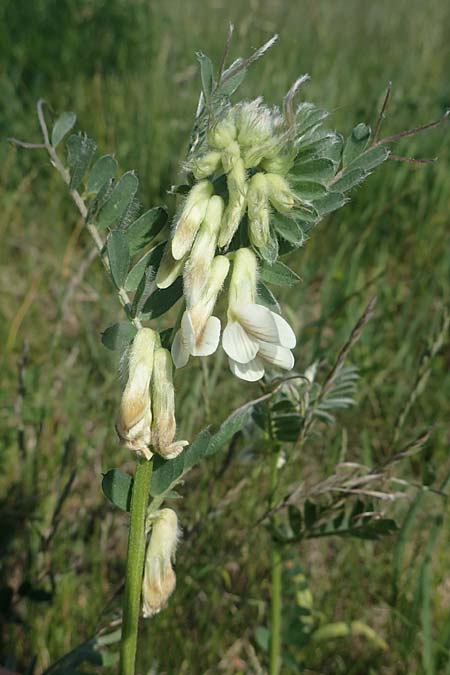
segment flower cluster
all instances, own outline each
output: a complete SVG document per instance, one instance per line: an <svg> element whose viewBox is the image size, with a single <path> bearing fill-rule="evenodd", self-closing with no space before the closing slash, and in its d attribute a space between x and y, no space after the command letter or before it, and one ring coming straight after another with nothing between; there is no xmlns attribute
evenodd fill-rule
<svg viewBox="0 0 450 675"><path fill-rule="evenodd" d="M122 441L132 450L147 460L152 457L153 451L168 459L176 457L188 443L184 441L175 441L176 428L174 390L172 379L172 365L170 353L160 346L158 333L148 328L142 328L137 333L130 349L128 364L128 379L122 397L116 424L117 433Z"/></svg>
<svg viewBox="0 0 450 675"><path fill-rule="evenodd" d="M184 367L191 356L206 356L215 352L220 342L221 320L213 314L217 299L232 264L228 309L228 324L223 333L222 345L229 358L231 371L243 380L254 381L264 376L264 363L290 370L294 362L291 350L295 345L294 332L282 317L256 302L258 257L265 257L273 239L271 228L271 208L285 215L302 203L290 186L286 177L296 153L289 146L289 131L277 109L270 109L258 99L249 103L242 103L230 108L224 117L210 126L200 155L191 160L189 167L196 180L175 219L171 238L167 245L156 279L157 287L166 289L182 273L186 308L172 346L172 356L176 368ZM247 215L249 246L232 252L229 245L244 221ZM226 191L218 189L220 176L225 177Z"/></svg>

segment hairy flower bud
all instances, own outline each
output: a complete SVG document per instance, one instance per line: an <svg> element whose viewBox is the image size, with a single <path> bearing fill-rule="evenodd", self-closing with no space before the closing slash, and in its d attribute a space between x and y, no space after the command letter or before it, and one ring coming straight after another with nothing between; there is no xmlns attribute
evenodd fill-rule
<svg viewBox="0 0 450 675"><path fill-rule="evenodd" d="M282 213L288 212L295 206L296 200L295 196L285 178L279 175L272 173L267 173L266 178L268 190L268 196L271 203L276 210Z"/></svg>
<svg viewBox="0 0 450 675"><path fill-rule="evenodd" d="M214 258L220 228L224 209L224 204L223 199L219 196L215 195L210 198L204 220L197 235L187 262L184 269L184 290L189 305L194 305L199 301L202 291L208 279L209 272Z"/></svg>
<svg viewBox="0 0 450 675"><path fill-rule="evenodd" d="M197 180L202 180L213 174L218 169L221 159L221 153L217 150L212 150L207 152L203 155L193 160L191 164L192 172Z"/></svg>
<svg viewBox="0 0 450 675"><path fill-rule="evenodd" d="M175 589L176 577L172 565L175 556L179 533L177 514L171 509L165 508L157 512L152 518L153 522L150 540L147 548L146 555L142 590L143 606L142 610L144 618L148 618L156 614L166 607L169 598Z"/></svg>
<svg viewBox="0 0 450 675"><path fill-rule="evenodd" d="M265 173L257 173L250 179L247 195L249 226L249 235L252 245L258 248L264 248L268 243L270 239L270 214L269 207L268 186Z"/></svg>
<svg viewBox="0 0 450 675"><path fill-rule="evenodd" d="M154 351L158 337L154 330L143 328L138 331L133 341L130 351L128 369L128 380L123 393L116 424L117 433L123 442L140 456L150 459L153 454L150 450L151 438L151 424L152 418L149 388L152 375Z"/></svg>
<svg viewBox="0 0 450 675"><path fill-rule="evenodd" d="M286 153L277 153L279 154L274 154L274 156L263 160L261 165L264 170L271 174L278 174L284 176L289 172L293 165L293 160L291 155Z"/></svg>
<svg viewBox="0 0 450 675"><path fill-rule="evenodd" d="M220 231L218 243L220 248L228 247L236 231L245 212L246 206L247 184L247 174L242 160L238 158L227 177L227 183L229 198L228 204L225 210Z"/></svg>
<svg viewBox="0 0 450 675"><path fill-rule="evenodd" d="M217 122L208 130L207 137L209 145L215 149L222 150L232 143L236 138L236 127L233 114L231 111L221 120Z"/></svg>
<svg viewBox="0 0 450 675"><path fill-rule="evenodd" d="M221 156L222 165L225 173L229 173L236 164L241 157L241 153L239 144L235 141L233 141L222 151Z"/></svg>
<svg viewBox="0 0 450 675"><path fill-rule="evenodd" d="M176 430L175 407L175 396L172 377L172 360L169 351L161 347L156 349L154 353L153 374L151 385L152 426L151 428L153 449L160 455L167 459L173 459L180 454L184 447L188 445L188 441L174 441Z"/></svg>
<svg viewBox="0 0 450 675"><path fill-rule="evenodd" d="M220 320L216 316L212 316L216 301L229 269L229 260L223 256L216 256L213 261L207 282L204 287L201 296L196 303L188 307L183 315L180 328L175 336L171 351L173 360L177 369L186 365L190 355L197 356L208 356L215 352L219 343L221 326Z"/></svg>
<svg viewBox="0 0 450 675"><path fill-rule="evenodd" d="M155 281L158 288L163 289L167 288L172 285L177 278L182 274L184 264L187 256L185 256L179 260L174 260L171 249L171 243L169 242L166 246L157 272Z"/></svg>
<svg viewBox="0 0 450 675"><path fill-rule="evenodd" d="M186 199L176 225L172 240L172 255L175 260L180 260L190 249L205 215L209 199L213 192L213 185L209 181L205 180L196 184L190 191Z"/></svg>
<svg viewBox="0 0 450 675"><path fill-rule="evenodd" d="M257 259L255 253L249 248L242 248L237 250L234 257L233 268L229 289L229 313L233 312L233 308L243 305L251 304L255 303L257 288Z"/></svg>

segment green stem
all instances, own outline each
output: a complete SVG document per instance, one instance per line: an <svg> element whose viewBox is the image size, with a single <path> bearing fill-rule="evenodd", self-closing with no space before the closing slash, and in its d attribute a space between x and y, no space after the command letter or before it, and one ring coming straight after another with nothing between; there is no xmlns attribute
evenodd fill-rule
<svg viewBox="0 0 450 675"><path fill-rule="evenodd" d="M140 610L140 605L145 549L145 522L150 490L149 489L153 465L153 461L139 460L136 470L132 495L130 524L126 570L125 590L124 594L120 670L120 675L134 675Z"/></svg>
<svg viewBox="0 0 450 675"><path fill-rule="evenodd" d="M280 548L276 542L272 541L271 558L271 619L270 642L270 675L279 675L281 663L281 628L282 606L282 557ZM273 508L276 500L276 490L278 482L278 462L280 450L280 446L276 445L273 449L270 480L270 501L269 508Z"/></svg>

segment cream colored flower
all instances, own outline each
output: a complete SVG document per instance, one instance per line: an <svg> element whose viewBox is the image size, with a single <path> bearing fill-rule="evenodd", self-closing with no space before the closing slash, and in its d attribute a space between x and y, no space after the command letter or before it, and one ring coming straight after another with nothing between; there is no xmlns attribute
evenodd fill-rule
<svg viewBox="0 0 450 675"><path fill-rule="evenodd" d="M249 249L240 249L236 254L231 278L227 325L223 332L222 343L225 352L229 358L230 368L237 377L249 381L261 380L265 373L265 363L288 370L293 369L294 359L291 350L295 347L296 341L295 334L285 319L263 306L255 303L256 293L257 261L253 252Z"/></svg>
<svg viewBox="0 0 450 675"><path fill-rule="evenodd" d="M172 359L169 351L161 347L156 349L154 354L153 375L151 383L152 428L151 426L153 448L155 452L167 459L173 459L179 455L189 441L175 441L176 428L175 407L175 395L172 377Z"/></svg>
<svg viewBox="0 0 450 675"><path fill-rule="evenodd" d="M172 240L172 255L175 260L180 260L189 252L205 215L209 199L213 193L213 186L211 182L203 180L192 187L185 201L179 217L176 223Z"/></svg>
<svg viewBox="0 0 450 675"><path fill-rule="evenodd" d="M175 555L179 534L177 514L171 509L166 508L158 511L152 519L153 523L150 539L146 553L142 591L143 605L142 609L144 618L148 618L156 614L166 607L169 598L175 589L176 577L172 565Z"/></svg>
<svg viewBox="0 0 450 675"><path fill-rule="evenodd" d="M154 351L158 337L154 331L148 328L141 328L135 336L130 351L128 369L128 380L122 396L121 402L116 424L117 433L123 442L140 456L150 459L153 455L150 449L151 443L151 428L152 416L150 394L149 389L152 375Z"/></svg>

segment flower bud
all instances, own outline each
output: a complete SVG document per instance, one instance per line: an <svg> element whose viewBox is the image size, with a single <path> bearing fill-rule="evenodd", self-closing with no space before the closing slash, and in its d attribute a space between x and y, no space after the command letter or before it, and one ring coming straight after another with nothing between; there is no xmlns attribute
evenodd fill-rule
<svg viewBox="0 0 450 675"><path fill-rule="evenodd" d="M208 130L207 137L209 145L215 149L222 150L232 143L236 138L236 126L234 120L233 112L230 112L221 120L217 122Z"/></svg>
<svg viewBox="0 0 450 675"><path fill-rule="evenodd" d="M213 150L206 153L200 157L193 160L191 166L193 174L197 180L202 180L213 174L218 169L221 159L221 153L217 150Z"/></svg>
<svg viewBox="0 0 450 675"><path fill-rule="evenodd" d="M150 450L151 438L151 424L152 418L149 388L152 375L154 351L158 336L154 331L148 328L141 328L135 337L130 350L128 369L128 380L123 393L116 424L117 433L126 446L141 456L149 460L153 454Z"/></svg>
<svg viewBox="0 0 450 675"><path fill-rule="evenodd" d="M156 284L158 288L163 289L167 288L181 275L186 258L186 255L179 260L175 260L172 255L171 244L169 241L165 248L156 276Z"/></svg>
<svg viewBox="0 0 450 675"><path fill-rule="evenodd" d="M208 356L215 352L219 344L221 327L220 320L212 314L219 293L229 270L229 260L223 256L216 256L213 261L207 283L204 287L201 296L196 304L189 306L183 315L180 328L177 333L173 342L171 353L176 368L180 368L186 365L190 355L197 356Z"/></svg>
<svg viewBox="0 0 450 675"><path fill-rule="evenodd" d="M239 144L235 141L233 141L222 151L221 156L222 165L225 173L229 173L241 157L240 148Z"/></svg>
<svg viewBox="0 0 450 675"><path fill-rule="evenodd" d="M172 565L175 555L179 534L177 514L171 509L165 508L157 512L153 518L152 530L146 554L142 591L143 605L142 609L144 618L148 618L156 614L166 607L169 598L175 589L176 577Z"/></svg>
<svg viewBox="0 0 450 675"><path fill-rule="evenodd" d="M228 246L239 226L241 220L245 212L246 206L247 182L247 174L242 160L238 158L227 177L227 183L229 198L228 204L225 210L220 231L218 245L222 248Z"/></svg>
<svg viewBox="0 0 450 675"><path fill-rule="evenodd" d="M255 253L249 248L242 248L236 251L233 264L233 269L229 289L229 311L233 312L233 308L244 305L254 304L256 300L257 282L257 259Z"/></svg>
<svg viewBox="0 0 450 675"><path fill-rule="evenodd" d="M223 199L219 196L215 195L210 198L204 220L197 235L184 270L184 289L189 305L193 305L199 301L202 290L208 279L210 269L214 258L224 207Z"/></svg>
<svg viewBox="0 0 450 675"><path fill-rule="evenodd" d="M180 260L190 249L200 226L204 218L210 196L213 194L213 185L209 181L205 180L196 184L190 191L185 201L180 215L176 224L174 234L172 240L172 255L175 260Z"/></svg>
<svg viewBox="0 0 450 675"><path fill-rule="evenodd" d="M179 455L188 442L184 441L174 441L176 430L175 407L175 396L172 377L172 361L169 351L161 347L156 349L154 353L153 374L151 385L152 428L151 428L153 449L160 455L167 459L172 459Z"/></svg>
<svg viewBox="0 0 450 675"><path fill-rule="evenodd" d="M269 173L278 174L284 176L289 172L293 165L293 160L291 155L284 153L278 153L272 157L263 159L261 166L264 170Z"/></svg>
<svg viewBox="0 0 450 675"><path fill-rule="evenodd" d="M264 248L268 243L270 239L270 217L268 195L268 185L266 179L266 175L262 173L257 173L250 179L247 195L249 226L249 235L252 245L258 248Z"/></svg>
<svg viewBox="0 0 450 675"><path fill-rule="evenodd" d="M243 103L237 106L236 115L236 126L238 130L237 140L242 147L252 147L267 143L271 138L273 131L273 125L272 114L269 108L262 104L262 99L260 98L253 101Z"/></svg>
<svg viewBox="0 0 450 675"><path fill-rule="evenodd" d="M268 189L268 196L271 203L276 210L282 213L288 212L294 208L296 201L295 194L294 194L285 178L279 175L272 173L267 173L266 178Z"/></svg>

